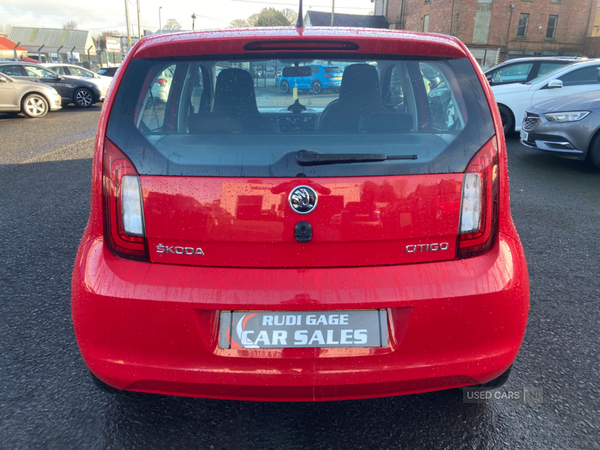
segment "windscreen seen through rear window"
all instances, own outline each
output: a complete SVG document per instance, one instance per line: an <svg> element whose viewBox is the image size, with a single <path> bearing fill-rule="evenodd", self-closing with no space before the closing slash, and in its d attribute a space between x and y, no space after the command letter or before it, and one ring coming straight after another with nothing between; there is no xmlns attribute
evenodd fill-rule
<svg viewBox="0 0 600 450"><path fill-rule="evenodd" d="M107 136L132 159L140 174L172 175L272 177L321 176L359 176L462 172L471 158L493 134L491 115L480 84L470 63L465 59L424 59L394 56L366 56L341 59L339 53L333 60L322 54L319 59L249 59L234 57L211 60L197 58L132 60L119 87L110 116ZM334 155L351 155L338 158Z"/></svg>

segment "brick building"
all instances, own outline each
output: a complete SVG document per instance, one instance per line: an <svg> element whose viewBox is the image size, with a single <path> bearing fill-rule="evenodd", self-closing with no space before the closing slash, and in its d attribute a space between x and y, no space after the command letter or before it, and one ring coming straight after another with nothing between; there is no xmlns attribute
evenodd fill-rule
<svg viewBox="0 0 600 450"><path fill-rule="evenodd" d="M374 0L374 13L385 15L393 28L455 35L466 44L480 63L490 66L500 61L520 56L600 56L600 0Z"/></svg>

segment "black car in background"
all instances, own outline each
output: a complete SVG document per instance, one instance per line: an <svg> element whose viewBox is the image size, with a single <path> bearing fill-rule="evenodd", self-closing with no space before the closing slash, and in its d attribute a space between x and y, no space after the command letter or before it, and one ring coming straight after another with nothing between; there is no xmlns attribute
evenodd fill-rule
<svg viewBox="0 0 600 450"><path fill-rule="evenodd" d="M114 77L115 74L119 67L106 67L98 70L97 74L104 76Z"/></svg>
<svg viewBox="0 0 600 450"><path fill-rule="evenodd" d="M525 83L535 78L565 65L580 61L583 58L571 57L527 57L521 58L511 59L495 66L485 72L486 77L491 86L502 85L514 83Z"/></svg>
<svg viewBox="0 0 600 450"><path fill-rule="evenodd" d="M14 78L24 80L42 83L54 87L61 97L63 106L73 102L76 106L82 108L91 106L99 101L101 97L101 92L97 85L89 81L66 76L62 76L52 71L37 64L17 62L7 62L5 63L0 63L0 72Z"/></svg>

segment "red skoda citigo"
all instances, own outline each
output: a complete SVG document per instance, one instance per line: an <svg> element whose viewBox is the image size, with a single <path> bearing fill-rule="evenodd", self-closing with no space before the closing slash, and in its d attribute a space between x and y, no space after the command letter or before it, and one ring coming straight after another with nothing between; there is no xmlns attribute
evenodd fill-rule
<svg viewBox="0 0 600 450"><path fill-rule="evenodd" d="M522 342L528 314L529 288L525 257L510 214L506 148L499 114L488 84L466 47L454 37L389 30L290 27L180 33L144 38L127 55L103 107L95 147L90 218L77 254L72 285L72 313L79 348L96 384L114 392L121 390L213 398L279 401L341 400L405 394L476 385L497 386L505 380Z"/></svg>

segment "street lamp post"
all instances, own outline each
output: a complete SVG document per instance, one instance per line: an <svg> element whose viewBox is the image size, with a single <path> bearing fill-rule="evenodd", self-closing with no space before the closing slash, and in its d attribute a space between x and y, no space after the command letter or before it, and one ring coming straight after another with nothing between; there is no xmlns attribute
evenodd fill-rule
<svg viewBox="0 0 600 450"><path fill-rule="evenodd" d="M159 25L160 33L162 33L161 15L161 13L162 5L161 7L160 5L159 10Z"/></svg>
<svg viewBox="0 0 600 450"><path fill-rule="evenodd" d="M194 12L191 17L193 20L192 27L192 31L194 31L195 27L195 20L197 17Z"/></svg>

